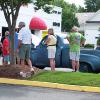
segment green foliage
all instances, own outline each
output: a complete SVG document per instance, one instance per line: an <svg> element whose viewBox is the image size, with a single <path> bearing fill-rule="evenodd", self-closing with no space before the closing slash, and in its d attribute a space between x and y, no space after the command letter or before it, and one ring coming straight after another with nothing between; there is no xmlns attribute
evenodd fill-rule
<svg viewBox="0 0 100 100"><path fill-rule="evenodd" d="M79 12L95 12L99 10L100 8L100 0L85 0L85 8L81 7L79 7Z"/></svg>
<svg viewBox="0 0 100 100"><path fill-rule="evenodd" d="M88 12L95 12L100 9L100 0L85 0L86 10Z"/></svg>
<svg viewBox="0 0 100 100"><path fill-rule="evenodd" d="M42 8L45 12L50 13L50 10L53 8L48 5L51 5L53 0L37 0L33 2L35 6L34 9L37 10L41 9Z"/></svg>
<svg viewBox="0 0 100 100"><path fill-rule="evenodd" d="M78 12L82 13L80 12L86 12L86 8L79 6L78 8Z"/></svg>
<svg viewBox="0 0 100 100"><path fill-rule="evenodd" d="M88 48L94 48L94 44L87 44L83 47Z"/></svg>
<svg viewBox="0 0 100 100"><path fill-rule="evenodd" d="M62 8L62 31L66 31L69 32L73 26L79 26L79 24L77 18L76 19L75 14L77 11L77 7L73 4L69 4L67 3L63 0L54 0L53 5L58 6Z"/></svg>
<svg viewBox="0 0 100 100"><path fill-rule="evenodd" d="M97 40L97 46L100 46L100 36Z"/></svg>

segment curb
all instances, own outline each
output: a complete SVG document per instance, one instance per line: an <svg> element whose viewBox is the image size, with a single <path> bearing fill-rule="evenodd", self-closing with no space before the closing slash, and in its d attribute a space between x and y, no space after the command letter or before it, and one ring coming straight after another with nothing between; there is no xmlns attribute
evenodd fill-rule
<svg viewBox="0 0 100 100"><path fill-rule="evenodd" d="M2 83L6 84L19 85L30 86L41 87L54 88L58 89L71 90L79 91L88 92L93 92L100 93L100 87L94 87L88 86L84 86L70 85L62 84L54 83L46 82L32 81L24 80L12 79L4 78L0 78L0 84L4 84Z"/></svg>

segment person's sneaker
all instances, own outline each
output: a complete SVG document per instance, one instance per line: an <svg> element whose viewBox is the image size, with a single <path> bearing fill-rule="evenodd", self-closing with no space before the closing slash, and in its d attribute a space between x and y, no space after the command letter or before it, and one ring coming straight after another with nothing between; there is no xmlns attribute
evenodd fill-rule
<svg viewBox="0 0 100 100"><path fill-rule="evenodd" d="M34 73L34 68L31 68L31 75L35 74Z"/></svg>
<svg viewBox="0 0 100 100"><path fill-rule="evenodd" d="M76 70L76 72L79 72L79 70Z"/></svg>
<svg viewBox="0 0 100 100"><path fill-rule="evenodd" d="M31 71L34 71L34 68L31 68Z"/></svg>
<svg viewBox="0 0 100 100"><path fill-rule="evenodd" d="M27 72L26 75L27 78L31 77L31 72Z"/></svg>
<svg viewBox="0 0 100 100"><path fill-rule="evenodd" d="M72 70L72 72L75 72L75 70Z"/></svg>
<svg viewBox="0 0 100 100"><path fill-rule="evenodd" d="M21 73L20 71L20 76L24 78L28 77L26 75L26 73L22 72Z"/></svg>

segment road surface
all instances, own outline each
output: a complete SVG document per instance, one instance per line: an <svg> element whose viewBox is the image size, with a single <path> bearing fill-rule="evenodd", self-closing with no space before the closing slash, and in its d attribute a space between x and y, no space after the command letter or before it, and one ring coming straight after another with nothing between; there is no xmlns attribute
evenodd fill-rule
<svg viewBox="0 0 100 100"><path fill-rule="evenodd" d="M69 91L65 90L53 89L48 88L32 87L20 86L8 85L0 84L0 100L100 100L100 94L98 93L89 93L85 92Z"/></svg>

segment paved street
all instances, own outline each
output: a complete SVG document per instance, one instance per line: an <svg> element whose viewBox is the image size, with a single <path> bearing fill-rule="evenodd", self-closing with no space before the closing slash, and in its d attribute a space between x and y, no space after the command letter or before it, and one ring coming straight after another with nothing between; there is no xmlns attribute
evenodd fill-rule
<svg viewBox="0 0 100 100"><path fill-rule="evenodd" d="M6 85L0 84L0 100L100 100L100 94L96 93L88 93L84 92L70 91L65 90L53 89L44 88L34 87L32 87L18 86Z"/></svg>

